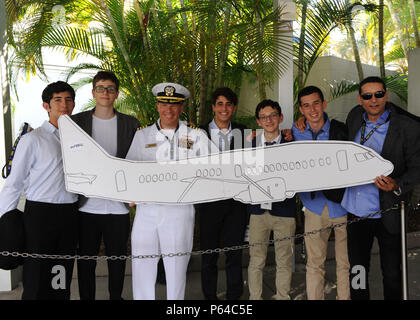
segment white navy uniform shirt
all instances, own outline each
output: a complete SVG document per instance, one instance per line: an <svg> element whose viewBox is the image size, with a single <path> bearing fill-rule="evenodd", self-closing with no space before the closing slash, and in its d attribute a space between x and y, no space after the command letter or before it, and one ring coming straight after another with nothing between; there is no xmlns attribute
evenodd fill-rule
<svg viewBox="0 0 420 320"><path fill-rule="evenodd" d="M92 138L112 156L116 156L117 152L117 116L115 115L110 119L101 119L93 115L92 118ZM87 200L79 209L79 211L95 214L127 214L129 211L123 202L97 198L92 198L87 198Z"/></svg>
<svg viewBox="0 0 420 320"><path fill-rule="evenodd" d="M125 159L144 161L165 161L186 159L206 155L210 153L218 153L219 151L215 145L209 140L206 134L203 130L189 127L182 121L179 122L179 127L175 130L167 130L160 129L160 119L155 123L145 128L138 130L135 135L129 150Z"/></svg>
<svg viewBox="0 0 420 320"><path fill-rule="evenodd" d="M149 161L163 161L187 159L205 155L215 152L220 152L217 148L208 138L206 134L203 130L189 127L182 121L179 122L179 127L175 130L167 130L160 129L160 119L155 123L147 127L137 131L133 139L133 141L127 154L126 159L132 160Z"/></svg>
<svg viewBox="0 0 420 320"><path fill-rule="evenodd" d="M22 190L24 189L26 199L33 201L58 204L63 203L73 203L77 201L78 195L66 191L63 169L61 148L58 129L53 126L50 122L45 121L42 126L22 136L17 146L13 160L11 171L0 194L0 216L9 211L17 207Z"/></svg>

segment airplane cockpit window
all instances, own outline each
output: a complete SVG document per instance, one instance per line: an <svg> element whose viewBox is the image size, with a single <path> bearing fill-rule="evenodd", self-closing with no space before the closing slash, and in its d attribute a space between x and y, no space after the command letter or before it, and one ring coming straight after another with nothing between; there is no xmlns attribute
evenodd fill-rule
<svg viewBox="0 0 420 320"><path fill-rule="evenodd" d="M374 158L374 155L370 152L366 152L364 153L357 153L356 152L355 157L358 162L362 162Z"/></svg>

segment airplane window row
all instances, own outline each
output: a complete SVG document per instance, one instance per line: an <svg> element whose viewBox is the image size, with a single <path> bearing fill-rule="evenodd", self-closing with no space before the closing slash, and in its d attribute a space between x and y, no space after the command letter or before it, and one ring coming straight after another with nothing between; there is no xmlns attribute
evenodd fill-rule
<svg viewBox="0 0 420 320"><path fill-rule="evenodd" d="M261 172L267 173L272 172L279 171L283 170L284 171L297 169L298 170L302 168L306 169L309 167L313 168L316 166L316 162L313 158L308 161L306 160L286 163L286 162L267 165L255 167L250 167L246 168L246 175L255 175L263 173ZM330 157L320 158L319 157L318 162L319 166L331 165L332 161Z"/></svg>
<svg viewBox="0 0 420 320"><path fill-rule="evenodd" d="M217 176L221 176L222 172L220 168L214 169L215 168L211 168L209 171L208 169L200 170L200 169L196 171L196 177L208 177L208 176L212 177Z"/></svg>
<svg viewBox="0 0 420 320"><path fill-rule="evenodd" d="M172 173L172 174L168 172L169 173L164 174L164 173L159 174L147 175L140 175L139 180L140 183L160 182L167 181L175 181L179 178L178 177L176 172Z"/></svg>

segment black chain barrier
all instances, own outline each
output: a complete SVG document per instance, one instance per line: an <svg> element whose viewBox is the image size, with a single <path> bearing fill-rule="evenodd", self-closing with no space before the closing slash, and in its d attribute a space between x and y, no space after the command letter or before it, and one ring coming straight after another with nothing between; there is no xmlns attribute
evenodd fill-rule
<svg viewBox="0 0 420 320"><path fill-rule="evenodd" d="M393 207L373 213L363 217L358 217L352 220L336 224L316 230L314 230L295 235L271 240L264 242L254 243L250 243L242 245L221 248L202 250L187 252L169 253L165 254L139 255L103 256L72 255L55 255L49 254L27 253L1 251L0 255L5 256L28 258L50 259L77 260L95 260L99 261L104 260L123 260L140 259L157 258L174 257L192 255L190 256L225 252L251 248L249 247L271 244L278 242L302 238L311 235L315 234L361 221L375 216L381 214L385 214L392 210L400 209L400 205L396 204ZM410 204L407 206L413 208L413 210L419 210L420 206L420 203L414 205Z"/></svg>

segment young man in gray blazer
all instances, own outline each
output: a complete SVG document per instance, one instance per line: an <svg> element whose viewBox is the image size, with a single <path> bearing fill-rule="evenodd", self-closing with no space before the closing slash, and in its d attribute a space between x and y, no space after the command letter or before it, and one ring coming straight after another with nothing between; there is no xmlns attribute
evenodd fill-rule
<svg viewBox="0 0 420 320"><path fill-rule="evenodd" d="M71 118L111 155L121 158L125 158L135 133L140 124L136 118L120 113L114 109L114 103L119 94L119 79L111 72L99 71L93 79L93 85L92 94L97 103L94 109L76 114ZM105 252L107 256L118 256L127 254L127 244L130 231L130 222L128 206L120 202L95 198L81 197L79 204L79 237L78 254L83 255L98 255L102 237L105 245ZM78 260L78 271L79 291L81 300L95 300L95 276L96 260ZM125 271L126 260L108 260L109 288L110 300L121 300Z"/></svg>

